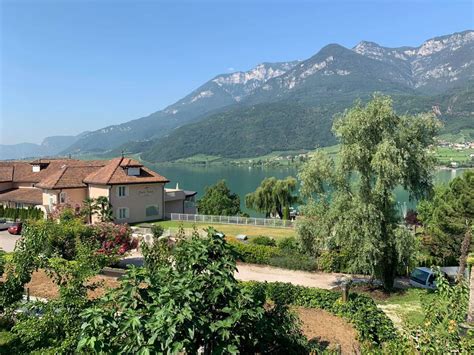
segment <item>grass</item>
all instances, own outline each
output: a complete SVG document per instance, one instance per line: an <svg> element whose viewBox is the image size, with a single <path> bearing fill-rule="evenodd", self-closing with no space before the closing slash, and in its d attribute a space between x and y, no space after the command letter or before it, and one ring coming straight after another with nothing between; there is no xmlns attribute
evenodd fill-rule
<svg viewBox="0 0 474 355"><path fill-rule="evenodd" d="M454 161L460 163L467 163L471 161L470 154L474 154L474 148L460 150L456 150L452 148L446 147L437 147L436 152L436 156L439 162L443 164L448 164Z"/></svg>
<svg viewBox="0 0 474 355"><path fill-rule="evenodd" d="M422 323L424 319L422 304L423 300L428 301L434 296L432 291L421 289L411 288L394 294L383 300L376 300L377 303L387 314L393 320L399 319L402 323L398 325L403 325L403 323L418 324Z"/></svg>
<svg viewBox="0 0 474 355"><path fill-rule="evenodd" d="M288 237L296 235L296 231L291 228L279 228L265 227L246 225L213 224L205 223L196 223L197 228L203 228L212 227L218 231L223 233L227 236L234 237L239 234L244 234L250 236L258 236L263 235L273 237L276 239L281 238ZM154 224L158 224L166 228L178 228L182 224L183 228L192 228L194 223L192 222L168 221L159 221Z"/></svg>

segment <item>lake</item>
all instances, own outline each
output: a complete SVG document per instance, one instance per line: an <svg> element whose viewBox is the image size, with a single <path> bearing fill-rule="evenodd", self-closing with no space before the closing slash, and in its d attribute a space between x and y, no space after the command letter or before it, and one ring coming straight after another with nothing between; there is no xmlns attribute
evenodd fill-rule
<svg viewBox="0 0 474 355"><path fill-rule="evenodd" d="M167 187L174 188L178 182L179 187L188 190L198 191L198 198L202 196L206 187L216 183L219 180L224 179L231 190L239 195L241 199L242 210L248 213L252 216L262 216L254 211L246 209L244 203L244 199L246 194L255 190L264 178L273 176L280 179L290 176L297 176L297 167L255 167L224 165L202 165L166 164L162 165L158 164L147 164L149 167L168 178L170 182ZM463 170L460 169L456 170L438 170L435 175L435 183L446 183L455 177L461 175ZM399 188L395 191L397 199L401 206L406 206L409 208L414 208L416 204L408 199L408 193L401 188Z"/></svg>

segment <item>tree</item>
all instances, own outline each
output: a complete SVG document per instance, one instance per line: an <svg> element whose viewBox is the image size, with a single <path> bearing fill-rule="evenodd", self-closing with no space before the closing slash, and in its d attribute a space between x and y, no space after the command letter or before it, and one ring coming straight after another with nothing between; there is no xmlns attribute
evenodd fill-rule
<svg viewBox="0 0 474 355"><path fill-rule="evenodd" d="M457 177L450 182L448 186L441 186L436 189L434 195L431 200L425 200L421 202L418 207L420 218L425 228L425 232L428 236L425 241L427 245L429 252L439 263L453 263L459 260L459 275L463 275L470 246L474 224L474 171L467 171L461 176Z"/></svg>
<svg viewBox="0 0 474 355"><path fill-rule="evenodd" d="M104 196L99 196L99 197L95 199L95 203L93 207L94 211L98 211L100 218L101 222L108 222L113 220L113 210L108 198Z"/></svg>
<svg viewBox="0 0 474 355"><path fill-rule="evenodd" d="M277 180L274 176L263 180L258 188L252 193L246 194L246 206L259 212L264 213L267 218L272 214L278 215L282 220L284 216L284 210L289 207L297 201L297 197L294 193L296 189L297 183L296 179L292 177L288 177L282 180Z"/></svg>
<svg viewBox="0 0 474 355"><path fill-rule="evenodd" d="M355 271L368 273L383 280L384 289L392 289L397 268L409 262L414 246L414 238L405 227L399 225L393 192L399 184L409 191L411 197L420 198L428 195L432 189L432 171L436 162L428 150L440 125L439 121L431 114L422 114L415 116L399 116L393 111L391 97L375 94L372 100L364 106L359 102L336 118L333 129L342 146L334 162L322 152L314 156L301 170L299 176L302 185L301 192L309 201L304 211L305 217L299 227L301 241L308 249L317 251L320 247L331 248L337 250L342 248L349 252L351 259L351 268Z"/></svg>
<svg viewBox="0 0 474 355"><path fill-rule="evenodd" d="M147 262L152 268L133 268L124 277L120 287L107 295L94 306L82 313L84 321L78 351L106 353L198 353L201 348L204 354L240 353L268 353L272 348L278 353L304 353L308 344L298 328L299 324L283 305L265 310L265 295L258 295L241 286L234 277L236 266L234 253L225 240L215 235L212 229L207 237L196 236L180 241L172 251L162 249L153 255L147 251Z"/></svg>
<svg viewBox="0 0 474 355"><path fill-rule="evenodd" d="M92 218L93 214L97 211L95 200L92 198L87 197L83 202L82 204L81 213L83 216L87 218L87 223L91 224L92 222Z"/></svg>
<svg viewBox="0 0 474 355"><path fill-rule="evenodd" d="M240 199L238 195L230 191L225 182L225 180L219 180L216 184L205 189L205 193L202 198L198 200L197 207L200 214L211 215L221 215L232 216L241 214L240 205Z"/></svg>

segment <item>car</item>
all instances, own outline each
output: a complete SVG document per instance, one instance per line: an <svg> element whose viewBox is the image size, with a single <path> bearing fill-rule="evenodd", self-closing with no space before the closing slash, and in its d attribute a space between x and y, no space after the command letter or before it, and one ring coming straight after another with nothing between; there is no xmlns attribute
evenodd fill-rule
<svg viewBox="0 0 474 355"><path fill-rule="evenodd" d="M236 239L242 241L246 241L248 238L248 236L244 234L240 234L236 236Z"/></svg>
<svg viewBox="0 0 474 355"><path fill-rule="evenodd" d="M8 232L13 235L20 235L22 230L22 223L18 222L19 223L14 223L9 227L8 228Z"/></svg>

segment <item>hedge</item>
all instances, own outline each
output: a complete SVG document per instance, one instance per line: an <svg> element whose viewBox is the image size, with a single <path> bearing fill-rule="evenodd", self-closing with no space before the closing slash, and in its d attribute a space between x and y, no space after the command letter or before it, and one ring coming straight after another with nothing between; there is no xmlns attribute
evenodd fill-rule
<svg viewBox="0 0 474 355"><path fill-rule="evenodd" d="M264 294L267 300L271 300L276 303L311 308L322 309L336 315L344 318L352 324L358 333L358 337L360 341L376 345L380 345L388 341L395 340L398 335L393 323L377 305L371 298L365 295L355 293L351 293L348 302L344 303L342 301L340 292L300 286L293 285L289 283L273 282L269 283L253 282L245 282L243 287L248 287L255 294Z"/></svg>
<svg viewBox="0 0 474 355"><path fill-rule="evenodd" d="M19 219L22 220L33 219L37 220L43 218L43 211L37 208L32 207L26 208L16 208L6 207L0 204L0 218L10 219L15 220Z"/></svg>
<svg viewBox="0 0 474 355"><path fill-rule="evenodd" d="M268 265L278 267L296 270L300 270L313 271L317 270L317 263L316 258L295 252L289 251L272 246L255 244L253 243L246 243L230 240L229 243L238 255L238 259L243 262Z"/></svg>

